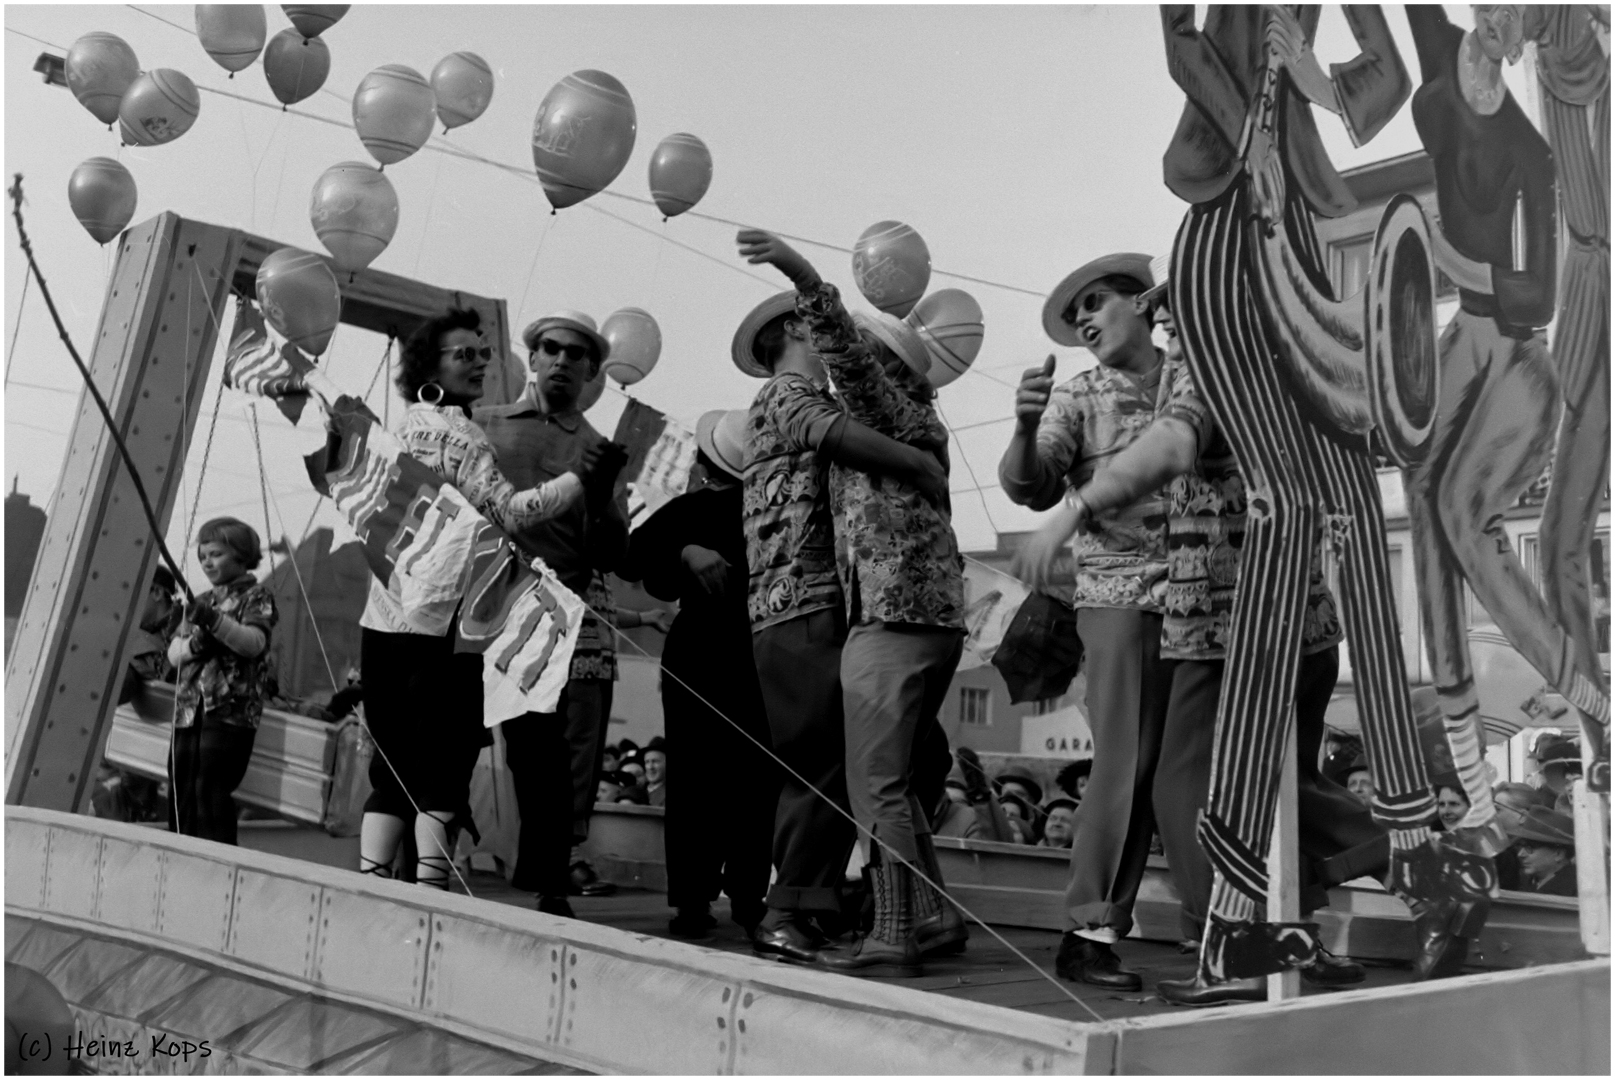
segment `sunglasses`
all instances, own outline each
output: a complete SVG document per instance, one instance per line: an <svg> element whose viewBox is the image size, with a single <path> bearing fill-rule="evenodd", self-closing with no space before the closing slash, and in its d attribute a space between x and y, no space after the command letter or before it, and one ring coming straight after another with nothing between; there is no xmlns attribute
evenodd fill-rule
<svg viewBox="0 0 1615 1080"><path fill-rule="evenodd" d="M479 358L485 361L491 360L493 352L490 346L477 347L465 345L443 350L443 352L456 362L468 362Z"/></svg>
<svg viewBox="0 0 1615 1080"><path fill-rule="evenodd" d="M540 351L545 355L553 358L564 354L566 362L575 364L592 358L592 350L590 346L577 344L563 344L552 339L543 339L538 343Z"/></svg>
<svg viewBox="0 0 1615 1080"><path fill-rule="evenodd" d="M1080 304L1074 301L1070 304L1062 314L1061 319L1068 325L1076 325L1079 313L1093 314L1099 311L1109 297L1116 294L1104 288L1099 288L1091 291L1082 297Z"/></svg>

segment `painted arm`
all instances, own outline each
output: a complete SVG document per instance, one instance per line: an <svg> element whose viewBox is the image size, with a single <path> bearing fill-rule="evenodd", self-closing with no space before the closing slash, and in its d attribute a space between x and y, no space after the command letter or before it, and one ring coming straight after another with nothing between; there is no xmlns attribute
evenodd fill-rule
<svg viewBox="0 0 1615 1080"><path fill-rule="evenodd" d="M1402 107L1411 93L1411 82L1382 10L1378 5L1344 5L1343 13L1361 51L1358 56L1344 63L1331 65L1329 81L1337 104L1328 108L1341 115L1355 146L1361 146L1374 138Z"/></svg>
<svg viewBox="0 0 1615 1080"><path fill-rule="evenodd" d="M1248 107L1248 102L1223 59L1195 25L1195 5L1161 5L1161 14L1168 72L1193 105L1221 133L1230 149L1240 146Z"/></svg>

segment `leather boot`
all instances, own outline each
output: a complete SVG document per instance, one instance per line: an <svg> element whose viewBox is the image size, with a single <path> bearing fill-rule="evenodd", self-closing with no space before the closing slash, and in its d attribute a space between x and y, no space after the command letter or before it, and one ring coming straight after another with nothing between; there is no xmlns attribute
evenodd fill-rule
<svg viewBox="0 0 1615 1080"><path fill-rule="evenodd" d="M1490 902L1486 900L1457 902L1453 901L1434 903L1403 897L1414 916L1416 939L1419 951L1414 963L1414 982L1460 975L1467 956L1470 939L1478 935L1489 912Z"/></svg>
<svg viewBox="0 0 1615 1080"><path fill-rule="evenodd" d="M913 977L922 975L921 956L915 936L915 925L912 902L914 887L910 871L903 864L887 861L870 868L870 881L874 892L875 906L873 926L869 933L857 935L850 944L829 946L817 952L817 963L829 970L866 976Z"/></svg>
<svg viewBox="0 0 1615 1080"><path fill-rule="evenodd" d="M768 908L752 935L753 950L764 957L806 964L815 963L817 949L823 946L824 940L800 913L776 908Z"/></svg>
<svg viewBox="0 0 1615 1080"><path fill-rule="evenodd" d="M915 935L923 957L954 955L964 951L969 935L964 916L946 895L910 874L914 887ZM916 837L920 856L920 868L939 886L945 887L930 834L921 834Z"/></svg>
<svg viewBox="0 0 1615 1080"><path fill-rule="evenodd" d="M1298 968L1302 981L1313 987L1330 988L1352 985L1363 982L1366 978L1366 971L1362 966L1348 959L1334 956L1320 946L1315 960L1310 964Z"/></svg>
<svg viewBox="0 0 1615 1080"><path fill-rule="evenodd" d="M1067 931L1062 937L1056 959L1056 973L1060 978L1118 990L1135 991L1142 989L1143 981L1137 973L1122 969L1120 961L1109 944L1083 937L1073 931Z"/></svg>

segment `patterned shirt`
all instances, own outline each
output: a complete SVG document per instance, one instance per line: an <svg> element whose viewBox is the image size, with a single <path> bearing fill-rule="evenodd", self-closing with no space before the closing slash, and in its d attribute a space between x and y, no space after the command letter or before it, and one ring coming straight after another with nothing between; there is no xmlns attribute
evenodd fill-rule
<svg viewBox="0 0 1615 1080"><path fill-rule="evenodd" d="M1167 485L1169 508L1167 547L1168 582L1165 595L1161 645L1162 658L1189 660L1225 660L1246 524L1246 488L1232 449L1211 420L1195 390L1186 367L1178 363L1162 377L1175 385L1162 388L1177 405L1169 414L1188 423L1197 436L1197 467ZM1335 602L1325 582L1318 557L1313 560L1302 627L1302 656L1318 652L1337 644L1343 636Z"/></svg>
<svg viewBox="0 0 1615 1080"><path fill-rule="evenodd" d="M614 624L615 599L607 574L595 570L583 598L587 606L582 620L569 674L569 679L595 679L613 681L618 677Z"/></svg>
<svg viewBox="0 0 1615 1080"><path fill-rule="evenodd" d="M754 632L812 612L841 605L826 468L818 453L818 445L842 411L828 391L801 374L785 373L770 378L749 408L743 515L749 572L748 609Z"/></svg>
<svg viewBox="0 0 1615 1080"><path fill-rule="evenodd" d="M266 647L254 658L243 657L202 631L193 633L191 640L194 655L180 663L176 692L175 727L191 727L201 719L256 729L261 719L271 631L279 618L271 591L248 573L216 587L198 597L204 604L243 625L262 630Z"/></svg>
<svg viewBox="0 0 1615 1080"><path fill-rule="evenodd" d="M581 499L582 485L575 474L566 474L553 481L521 491L499 470L493 445L481 429L457 407L434 406L419 402L410 405L399 430L394 433L410 454L464 494L484 517L508 533L564 513ZM371 577L368 602L360 626L393 633L411 633L397 603L381 582Z"/></svg>
<svg viewBox="0 0 1615 1080"><path fill-rule="evenodd" d="M893 478L831 465L831 504L835 523L836 559L851 624L876 621L964 629L963 562L952 527L950 506L934 506L913 487ZM936 450L946 470L947 432L929 401L916 401L887 375L875 351L864 342L833 285L824 282L814 293L798 295L797 312L811 327L813 347L825 362L850 417L897 441Z"/></svg>
<svg viewBox="0 0 1615 1080"><path fill-rule="evenodd" d="M1166 377L1168 366L1183 366L1181 361L1163 362L1154 376L1141 380L1102 365L1081 373L1053 390L1037 431L1037 453L1045 466L1064 476L1068 490L1078 489L1132 442L1159 416L1175 406L1166 398L1172 384ZM1092 532L1079 531L1072 539L1074 606L1160 611L1165 598L1167 574L1165 540L1167 506L1164 489L1125 506L1093 516Z"/></svg>

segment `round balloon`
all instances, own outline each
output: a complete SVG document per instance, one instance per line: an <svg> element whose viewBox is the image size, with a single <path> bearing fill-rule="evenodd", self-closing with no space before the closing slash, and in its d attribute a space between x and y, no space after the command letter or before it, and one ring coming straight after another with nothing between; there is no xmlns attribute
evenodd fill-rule
<svg viewBox="0 0 1615 1080"><path fill-rule="evenodd" d="M983 341L984 321L981 306L968 292L950 288L939 290L923 298L906 319L918 332L925 344L932 362L927 376L932 385L939 388L953 382L968 369L979 353Z"/></svg>
<svg viewBox="0 0 1615 1080"><path fill-rule="evenodd" d="M282 9L298 31L306 38L315 38L343 17L349 9L350 5L282 5Z"/></svg>
<svg viewBox="0 0 1615 1080"><path fill-rule="evenodd" d="M460 50L445 57L434 67L429 82L435 94L437 115L447 130L466 124L480 117L489 105L494 87L493 74L488 64L477 54Z"/></svg>
<svg viewBox="0 0 1615 1080"><path fill-rule="evenodd" d="M316 182L311 199L310 218L316 235L331 253L338 268L351 272L365 268L387 247L397 228L399 205L393 186L380 170L361 162L345 162L327 169Z"/></svg>
<svg viewBox="0 0 1615 1080"><path fill-rule="evenodd" d="M113 239L127 226L133 215L137 204L137 190L135 181L128 169L114 159L94 156L78 165L70 176L68 195L70 206L80 223L98 244L104 244Z"/></svg>
<svg viewBox="0 0 1615 1080"><path fill-rule="evenodd" d="M609 315L601 326L601 333L610 345L609 358L602 368L602 373L608 375L624 387L635 384L650 374L658 361L662 345L661 331L655 320L648 312L636 307L627 307Z"/></svg>
<svg viewBox="0 0 1615 1080"><path fill-rule="evenodd" d="M126 145L160 145L174 140L190 129L199 114L200 102L199 94L190 79L181 72L170 69L155 69L142 75L131 84L121 100L118 113L122 140Z"/></svg>
<svg viewBox="0 0 1615 1080"><path fill-rule="evenodd" d="M906 316L924 294L930 275L930 255L924 240L908 225L893 221L882 221L866 229L855 245L852 264L854 279L864 297L881 310L900 318Z"/></svg>
<svg viewBox="0 0 1615 1080"><path fill-rule="evenodd" d="M692 208L704 196L711 182L713 167L711 155L703 141L693 134L675 133L662 140L652 157L649 168L649 182L653 199L666 217L676 216Z"/></svg>
<svg viewBox="0 0 1615 1080"><path fill-rule="evenodd" d="M273 252L260 264L256 282L257 297L267 322L293 345L310 356L317 356L326 349L340 318L341 294L336 277L324 260L313 253L287 247Z"/></svg>
<svg viewBox="0 0 1615 1080"><path fill-rule="evenodd" d="M361 82L353 97L352 110L355 126L365 147L376 160L384 165L403 160L418 150L430 137L436 105L435 95L430 85L418 72L404 65L385 65L368 74Z"/></svg>
<svg viewBox="0 0 1615 1080"><path fill-rule="evenodd" d="M128 44L112 33L94 32L78 38L67 52L64 65L68 87L78 101L100 121L110 125L118 116L120 102L125 92L140 75L139 64L135 54Z"/></svg>
<svg viewBox="0 0 1615 1080"><path fill-rule="evenodd" d="M305 38L295 30L287 29L279 32L268 42L263 55L263 67L266 79L274 95L285 105L296 103L307 98L319 90L330 71L330 54L327 46L321 38Z"/></svg>
<svg viewBox="0 0 1615 1080"><path fill-rule="evenodd" d="M267 35L267 24L263 6L254 4L248 5L229 4L225 5L197 5L194 10L197 35L206 52L231 74L250 66L262 51Z"/></svg>
<svg viewBox="0 0 1615 1080"><path fill-rule="evenodd" d="M569 207L603 189L621 172L633 149L637 127L636 110L625 86L607 73L591 70L573 72L554 86L542 101L535 118L531 143L536 172L554 209Z"/></svg>

